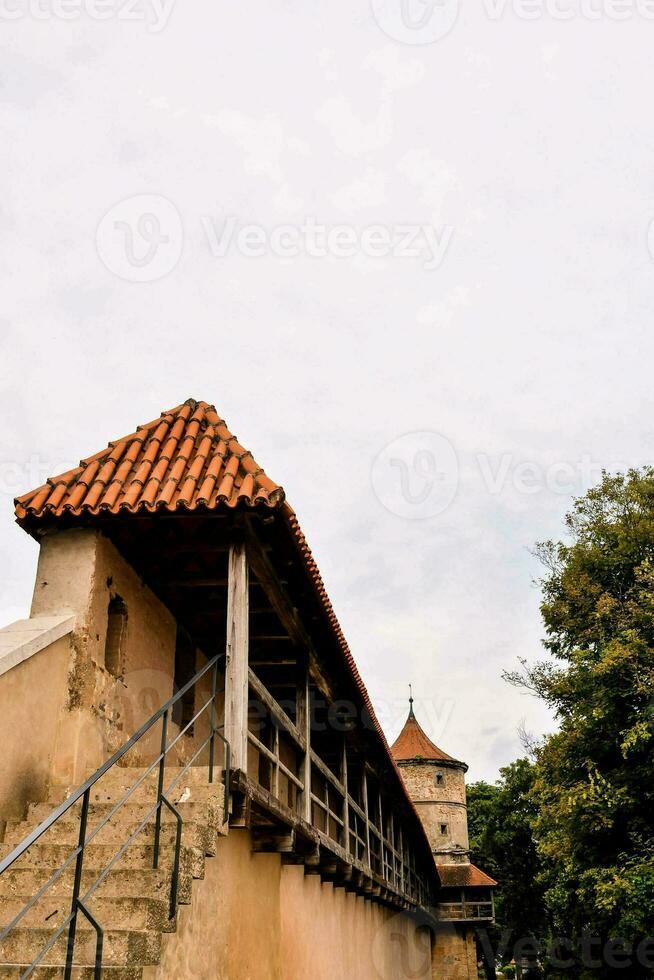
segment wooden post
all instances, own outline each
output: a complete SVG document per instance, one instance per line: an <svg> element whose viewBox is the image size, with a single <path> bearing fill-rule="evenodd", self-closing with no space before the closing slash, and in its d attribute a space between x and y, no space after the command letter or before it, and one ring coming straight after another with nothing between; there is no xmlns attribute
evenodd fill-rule
<svg viewBox="0 0 654 980"><path fill-rule="evenodd" d="M391 879L394 887L397 887L397 869L396 846L394 822L394 813L391 807L389 816L390 828L390 838L392 861L392 870Z"/></svg>
<svg viewBox="0 0 654 980"><path fill-rule="evenodd" d="M305 787L298 795L298 813L307 823L311 823L312 808L311 793L311 712L308 658L299 658L299 670L296 695L297 701L296 726L305 739L305 750L299 766L299 776Z"/></svg>
<svg viewBox="0 0 654 980"><path fill-rule="evenodd" d="M381 785L379 788L377 800L377 818L380 835L381 873L382 877L387 881L386 864L386 847L383 820L382 808Z"/></svg>
<svg viewBox="0 0 654 980"><path fill-rule="evenodd" d="M362 763L362 789L363 807L365 815L365 823L366 861L368 868L371 868L370 837L370 826L368 804L368 799L367 776L365 765L365 760Z"/></svg>
<svg viewBox="0 0 654 980"><path fill-rule="evenodd" d="M231 763L233 768L247 772L248 740L248 629L249 625L248 604L248 567L244 543L230 545L228 561L226 663L225 680L225 735L231 747Z"/></svg>
<svg viewBox="0 0 654 980"><path fill-rule="evenodd" d="M270 719L273 726L273 751L275 758L273 781L273 785L272 789L275 799L279 800L280 754L279 733L279 729L274 719Z"/></svg>
<svg viewBox="0 0 654 980"><path fill-rule="evenodd" d="M347 741L344 733L342 740L341 773L341 781L345 789L343 811L342 815L344 839L343 846L348 856L350 852L349 812L348 774L347 755Z"/></svg>

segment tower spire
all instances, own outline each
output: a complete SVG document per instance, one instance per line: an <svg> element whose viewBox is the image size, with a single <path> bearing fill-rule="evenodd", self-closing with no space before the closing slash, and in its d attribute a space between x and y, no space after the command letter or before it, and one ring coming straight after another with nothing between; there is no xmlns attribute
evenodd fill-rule
<svg viewBox="0 0 654 980"><path fill-rule="evenodd" d="M414 701L412 693L412 685L410 682L409 687L409 703L410 707L409 714L409 718L413 718L415 717L413 709L413 703Z"/></svg>

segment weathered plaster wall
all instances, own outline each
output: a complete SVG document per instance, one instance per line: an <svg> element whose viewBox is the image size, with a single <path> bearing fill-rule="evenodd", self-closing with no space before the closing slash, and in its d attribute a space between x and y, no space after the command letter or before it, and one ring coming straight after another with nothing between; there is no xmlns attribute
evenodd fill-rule
<svg viewBox="0 0 654 980"><path fill-rule="evenodd" d="M7 819L22 819L27 802L44 799L47 793L56 747L59 721L65 710L67 700L69 663L71 658L70 636L64 636L7 672L0 677L0 817L0 824Z"/></svg>
<svg viewBox="0 0 654 980"><path fill-rule="evenodd" d="M413 918L382 907L328 883L322 883L319 876L305 876L303 868L290 866L282 870L282 940L284 980L305 980L309 977L316 980L381 980L427 980L431 975L431 938L427 930L418 928Z"/></svg>
<svg viewBox="0 0 654 980"><path fill-rule="evenodd" d="M144 969L143 980L166 980L173 976L188 980L409 980L431 980L431 943L427 933L417 929L414 921L322 882L318 876L305 876L302 867L282 866L279 854L252 854L249 833L234 830L219 842L216 858L208 860L205 881L194 883L193 904L181 910L177 934L166 935L161 965Z"/></svg>
<svg viewBox="0 0 654 980"><path fill-rule="evenodd" d="M462 768L440 766L436 763L418 763L400 766L400 770L410 794L416 805L433 849L438 849L454 844L466 849L469 845L467 819L465 773ZM441 824L446 824L448 829L445 835L441 834ZM436 777L439 773L443 775L443 782L439 786Z"/></svg>
<svg viewBox="0 0 654 980"><path fill-rule="evenodd" d="M53 768L55 780L71 786L77 783L121 744L172 694L176 627L171 613L144 584L111 543L97 531L82 529L50 532L42 540L32 607L32 616L70 610L77 616L72 646L74 651L69 677L67 709L61 719L57 753ZM127 607L128 614L124 645L124 668L122 677L116 678L105 668L104 657L110 598L120 595ZM153 732L152 738L141 745L140 756L146 758L156 750L158 734ZM141 761L135 751L129 761L133 766Z"/></svg>
<svg viewBox="0 0 654 980"><path fill-rule="evenodd" d="M436 934L433 950L433 957L432 980L477 980L478 974L477 966L476 947L473 930L455 927L444 927Z"/></svg>

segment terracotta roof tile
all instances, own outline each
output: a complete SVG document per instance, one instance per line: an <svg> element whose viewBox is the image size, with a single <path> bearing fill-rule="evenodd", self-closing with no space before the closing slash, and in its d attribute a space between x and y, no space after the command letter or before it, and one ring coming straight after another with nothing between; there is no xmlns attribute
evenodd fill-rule
<svg viewBox="0 0 654 980"><path fill-rule="evenodd" d="M73 515L146 511L187 509L192 510L201 505L211 509L221 506L234 507L238 504L277 507L285 500L283 488L267 478L219 417L214 408L206 403L189 400L133 433L112 443L102 452L82 460L79 467L48 481L45 485L16 499L16 515L20 523L67 511Z"/></svg>
<svg viewBox="0 0 654 980"><path fill-rule="evenodd" d="M391 748L392 754L396 762L422 759L447 762L461 766L466 765L447 754L432 742L418 723L411 707L409 715L403 729Z"/></svg>
<svg viewBox="0 0 654 980"><path fill-rule="evenodd" d="M453 864L451 865L437 865L438 874L442 886L447 888L452 887L460 888L465 887L493 887L497 886L497 882L482 871L472 864Z"/></svg>

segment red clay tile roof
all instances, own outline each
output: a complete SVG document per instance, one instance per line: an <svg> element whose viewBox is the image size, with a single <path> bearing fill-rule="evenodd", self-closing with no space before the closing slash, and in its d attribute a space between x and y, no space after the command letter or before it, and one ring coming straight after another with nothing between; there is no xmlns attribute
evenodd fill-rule
<svg viewBox="0 0 654 980"><path fill-rule="evenodd" d="M460 767L465 765L444 752L430 740L417 721L412 707L403 729L391 748L391 752L396 762L418 759L422 759L453 763Z"/></svg>
<svg viewBox="0 0 654 980"><path fill-rule="evenodd" d="M56 517L68 512L73 515L165 510L230 507L239 505L277 507L284 501L284 490L267 477L248 451L241 446L210 404L190 400L111 444L104 450L81 461L80 466L68 472L49 479L45 485L16 499L16 515L19 521L51 515Z"/></svg>
<svg viewBox="0 0 654 980"><path fill-rule="evenodd" d="M15 499L15 512L18 523L27 529L42 520L67 514L134 513L138 511L214 509L221 507L258 506L278 509L290 530L293 540L363 701L366 711L398 776L399 785L419 823L420 818L397 768L389 746L332 605L319 570L293 508L286 500L283 488L270 479L231 433L212 405L189 398L184 404L163 413L158 419L137 428L136 432L110 443L106 449L81 461L79 467L48 480L45 485ZM425 844L430 848L427 836L423 834Z"/></svg>
<svg viewBox="0 0 654 980"><path fill-rule="evenodd" d="M472 864L455 864L451 865L437 865L438 874L443 887L455 887L459 888L466 887L493 887L497 886L497 882L482 871Z"/></svg>

